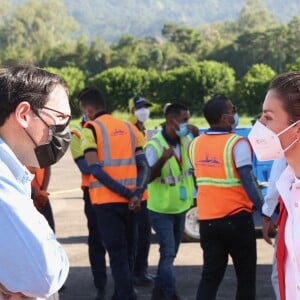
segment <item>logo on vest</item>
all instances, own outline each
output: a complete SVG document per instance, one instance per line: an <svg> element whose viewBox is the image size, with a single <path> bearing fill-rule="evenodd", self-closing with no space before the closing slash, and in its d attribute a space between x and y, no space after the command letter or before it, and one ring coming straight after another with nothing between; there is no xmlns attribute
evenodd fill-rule
<svg viewBox="0 0 300 300"><path fill-rule="evenodd" d="M111 135L114 136L119 136L126 135L126 131L125 131L121 129L115 129L112 133Z"/></svg>
<svg viewBox="0 0 300 300"><path fill-rule="evenodd" d="M201 160L196 161L196 165L198 166L215 167L220 167L221 165L220 161L215 157L210 157L209 154L206 154L205 158Z"/></svg>

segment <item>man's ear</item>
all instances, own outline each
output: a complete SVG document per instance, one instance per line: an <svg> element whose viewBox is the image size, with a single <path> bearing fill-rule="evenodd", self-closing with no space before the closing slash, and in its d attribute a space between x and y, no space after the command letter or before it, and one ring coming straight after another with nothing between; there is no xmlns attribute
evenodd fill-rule
<svg viewBox="0 0 300 300"><path fill-rule="evenodd" d="M223 124L227 124L227 116L224 114L222 114L219 120L219 123Z"/></svg>
<svg viewBox="0 0 300 300"><path fill-rule="evenodd" d="M24 101L19 103L15 110L14 115L16 119L16 120L22 127L27 128L29 119L30 119L29 113L31 110L30 104L28 102Z"/></svg>

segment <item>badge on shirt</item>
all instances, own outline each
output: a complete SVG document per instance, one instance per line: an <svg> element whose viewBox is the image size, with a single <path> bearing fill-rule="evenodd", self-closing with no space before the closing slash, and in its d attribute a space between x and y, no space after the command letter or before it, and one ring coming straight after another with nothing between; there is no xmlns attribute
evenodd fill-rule
<svg viewBox="0 0 300 300"><path fill-rule="evenodd" d="M186 187L184 186L180 186L180 200L185 201L187 198Z"/></svg>

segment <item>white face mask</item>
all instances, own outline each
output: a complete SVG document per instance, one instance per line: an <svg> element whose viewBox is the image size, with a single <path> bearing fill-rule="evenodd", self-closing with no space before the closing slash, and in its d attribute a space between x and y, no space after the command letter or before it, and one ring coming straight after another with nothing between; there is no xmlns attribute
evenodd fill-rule
<svg viewBox="0 0 300 300"><path fill-rule="evenodd" d="M259 121L257 121L249 133L248 138L251 144L256 155L258 160L262 161L273 160L284 157L284 153L294 145L299 139L299 137L288 146L284 149L282 148L279 137L281 135L292 127L300 121L298 120L280 132L280 133L276 134L265 126Z"/></svg>
<svg viewBox="0 0 300 300"><path fill-rule="evenodd" d="M138 120L143 123L148 120L148 119L150 115L150 110L147 108L141 108L137 110L134 113Z"/></svg>

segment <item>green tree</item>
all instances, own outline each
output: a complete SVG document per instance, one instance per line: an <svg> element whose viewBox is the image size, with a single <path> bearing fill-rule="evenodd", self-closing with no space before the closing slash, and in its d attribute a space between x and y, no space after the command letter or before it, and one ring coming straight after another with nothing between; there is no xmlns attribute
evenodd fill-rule
<svg viewBox="0 0 300 300"><path fill-rule="evenodd" d="M60 0L30 0L23 4L19 4L13 13L8 15L4 19L3 26L0 32L1 42L1 51L4 51L3 58L4 62L18 62L22 61L35 63L41 59L48 50L58 46L58 45L65 44L67 40L71 39L72 35L78 27L77 23L72 18L67 15L64 5Z"/></svg>
<svg viewBox="0 0 300 300"><path fill-rule="evenodd" d="M239 79L243 77L248 70L255 64L263 63L268 65L277 72L282 72L288 60L288 51L286 51L288 45L289 35L288 29L286 25L276 27L263 31L255 31L251 32L245 31L237 38L235 42L222 49L219 49L209 57L214 60L223 61L227 61L230 66L235 69L237 78Z"/></svg>
<svg viewBox="0 0 300 300"><path fill-rule="evenodd" d="M298 57L295 61L294 63L291 63L286 66L285 70L288 71L299 71L300 69L300 57Z"/></svg>
<svg viewBox="0 0 300 300"><path fill-rule="evenodd" d="M239 112L245 114L249 116L255 116L261 112L261 106L267 90L268 85L271 80L276 74L276 72L268 66L263 64L254 64L249 70L238 84L237 86L236 95L237 103L239 107Z"/></svg>
<svg viewBox="0 0 300 300"><path fill-rule="evenodd" d="M201 97L206 101L212 96L218 94L224 94L228 96L231 96L234 90L235 82L235 71L226 63L221 63L214 61L204 61L199 63L200 73L200 82L202 93Z"/></svg>
<svg viewBox="0 0 300 300"><path fill-rule="evenodd" d="M195 111L195 102L198 102L200 90L199 85L200 69L196 63L189 66L178 67L171 70L165 71L160 74L160 80L156 84L155 88L157 92L157 98L162 108L165 103L170 102L179 102L186 105L191 111L193 114Z"/></svg>
<svg viewBox="0 0 300 300"><path fill-rule="evenodd" d="M47 67L49 68L45 68L45 69L62 77L66 82L69 90L70 100L70 104L72 111L72 115L77 118L80 114L80 110L77 101L77 96L80 90L84 88L86 80L84 73L79 69L75 67L65 67L58 69L59 68Z"/></svg>
<svg viewBox="0 0 300 300"><path fill-rule="evenodd" d="M114 67L116 68L111 68L89 79L88 84L96 86L102 91L107 101L108 109L111 111L118 110L123 111L127 110L128 106L128 102L130 98L137 94L141 94L148 98L150 102L155 102L155 99L153 99L153 92L151 89L152 82L156 79L153 79L158 76L156 71L152 70L148 71L134 67L130 68Z"/></svg>
<svg viewBox="0 0 300 300"><path fill-rule="evenodd" d="M278 23L270 11L262 4L261 0L246 0L244 6L240 12L238 18L237 25L239 32L250 31L260 31L278 25Z"/></svg>
<svg viewBox="0 0 300 300"><path fill-rule="evenodd" d="M0 27L3 22L3 18L8 14L11 7L11 5L9 1L7 0L2 0L1 2L0 19Z"/></svg>
<svg viewBox="0 0 300 300"><path fill-rule="evenodd" d="M300 55L300 17L298 16L299 17L294 17L287 25L287 31L288 29L287 37L287 41L285 46L284 51L286 54L286 63L293 63ZM282 48L281 51L283 50Z"/></svg>
<svg viewBox="0 0 300 300"><path fill-rule="evenodd" d="M177 25L173 23L166 23L163 28L162 31L162 35L170 42L174 44L177 48L179 52L190 54L197 52L200 46L202 41L200 32L196 31L195 29Z"/></svg>
<svg viewBox="0 0 300 300"><path fill-rule="evenodd" d="M112 50L106 42L101 38L96 38L91 42L87 56L86 70L89 76L91 77L107 69L111 62Z"/></svg>
<svg viewBox="0 0 300 300"><path fill-rule="evenodd" d="M118 66L125 67L132 67L137 65L137 56L139 48L138 42L134 37L130 36L122 36L117 44L112 46L112 50L111 61L109 67L114 67Z"/></svg>
<svg viewBox="0 0 300 300"><path fill-rule="evenodd" d="M204 61L197 64L193 64L189 66L181 67L161 73L161 78L156 88L157 90L158 100L162 105L167 102L177 101L187 105L193 114L197 115L201 115L203 106L206 100L207 100L212 96L216 94L225 94L230 96L233 92L235 81L234 70L225 64L209 61Z"/></svg>

